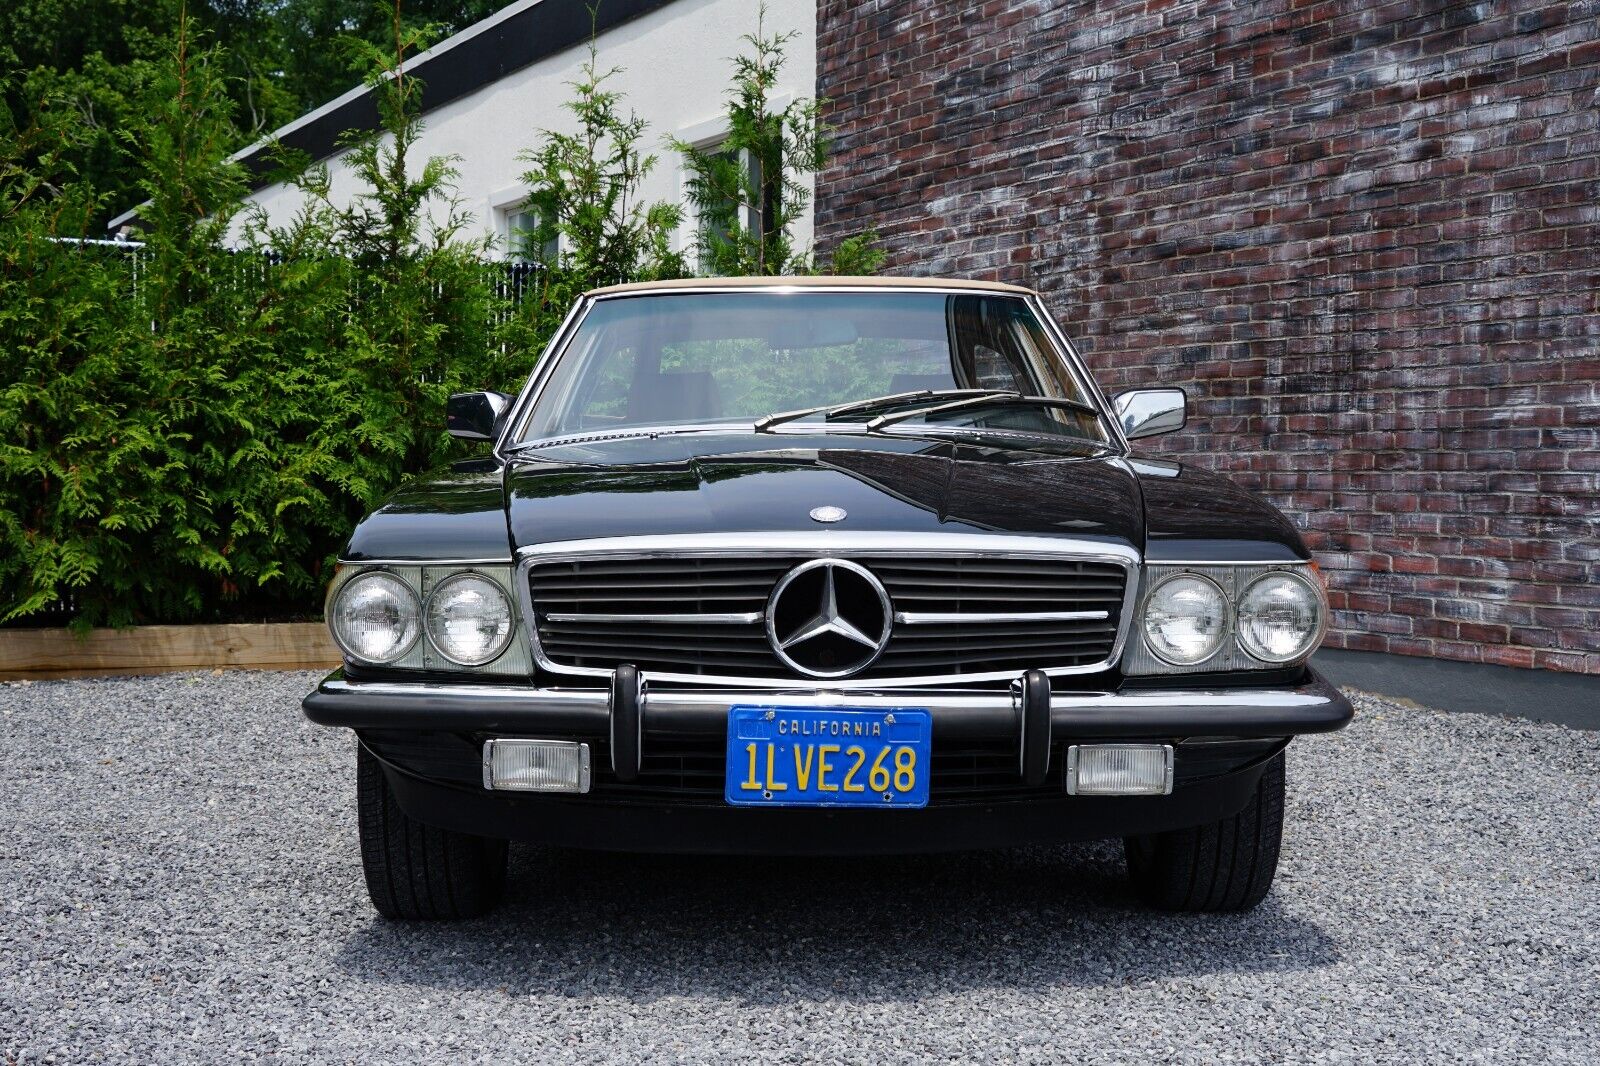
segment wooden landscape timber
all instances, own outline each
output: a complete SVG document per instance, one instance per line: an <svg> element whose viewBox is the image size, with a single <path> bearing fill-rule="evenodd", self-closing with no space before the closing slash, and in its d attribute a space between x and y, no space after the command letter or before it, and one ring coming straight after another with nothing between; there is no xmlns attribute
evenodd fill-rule
<svg viewBox="0 0 1600 1066"><path fill-rule="evenodd" d="M286 670L332 668L341 658L324 624L315 622L291 623L187 625L158 625L124 629L94 629L82 638L67 629L0 629L0 680L40 680L76 677L131 675L217 669L259 669Z"/></svg>

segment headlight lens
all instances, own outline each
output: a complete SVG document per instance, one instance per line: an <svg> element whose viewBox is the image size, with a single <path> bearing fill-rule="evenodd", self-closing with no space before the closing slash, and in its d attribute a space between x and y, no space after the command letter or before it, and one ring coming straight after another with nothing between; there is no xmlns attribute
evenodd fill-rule
<svg viewBox="0 0 1600 1066"><path fill-rule="evenodd" d="M367 663L384 664L398 660L411 648L419 634L419 610L415 596L404 582L388 573L372 572L353 578L340 590L331 613L331 631L343 650L354 659Z"/></svg>
<svg viewBox="0 0 1600 1066"><path fill-rule="evenodd" d="M1320 598L1315 590L1303 579L1284 572L1273 572L1252 583L1240 599L1238 611L1238 641L1251 656L1266 662L1279 663L1295 660L1311 651L1319 634L1322 613Z"/></svg>
<svg viewBox="0 0 1600 1066"><path fill-rule="evenodd" d="M1143 625L1146 643L1155 655L1172 665L1191 666L1205 661L1217 652L1225 635L1227 619L1227 601L1220 588L1207 579L1194 575L1179 575L1163 582L1152 591L1147 599L1143 616Z"/></svg>
<svg viewBox="0 0 1600 1066"><path fill-rule="evenodd" d="M452 576L439 584L429 598L426 613L426 627L430 639L442 656L459 665L481 666L497 657L509 642L513 627L513 617L510 603L498 584L477 574L465 573Z"/></svg>

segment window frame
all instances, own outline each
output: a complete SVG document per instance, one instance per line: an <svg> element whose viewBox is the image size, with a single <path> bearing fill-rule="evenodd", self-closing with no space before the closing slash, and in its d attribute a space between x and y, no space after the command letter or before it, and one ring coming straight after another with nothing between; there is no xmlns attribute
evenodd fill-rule
<svg viewBox="0 0 1600 1066"><path fill-rule="evenodd" d="M683 155L678 153L678 199L683 208L683 221L678 234L678 251L696 255L703 219L688 197L690 173ZM724 118L719 117L680 128L677 133L678 140L699 151L714 152L724 144L731 133ZM793 99L793 94L785 92L774 95L769 101L769 106L777 110L787 108ZM741 226L748 231L756 227L757 212L747 204L742 213ZM748 171L754 166L747 150L741 149L741 169ZM766 185L763 180L761 187L764 193ZM697 270L700 265L697 260L694 265ZM781 181L778 187L781 198Z"/></svg>
<svg viewBox="0 0 1600 1066"><path fill-rule="evenodd" d="M521 254L517 244L517 229L514 225L514 220L522 215L534 213L532 206L534 198L526 188L520 185L503 188L490 196L489 203L496 235L504 242L505 255L508 261L521 264L532 263L537 261ZM554 253L557 258L565 249L565 243L559 232L555 239Z"/></svg>

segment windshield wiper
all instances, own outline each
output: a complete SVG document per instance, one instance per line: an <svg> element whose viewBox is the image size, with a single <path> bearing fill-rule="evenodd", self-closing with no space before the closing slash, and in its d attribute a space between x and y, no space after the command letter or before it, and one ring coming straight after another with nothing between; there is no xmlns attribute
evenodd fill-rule
<svg viewBox="0 0 1600 1066"><path fill-rule="evenodd" d="M873 397L831 405L825 405L767 415L757 420L752 427L757 432L770 432L774 427L814 415L822 415L825 420L841 415L933 399L976 398L1015 394L1004 390L951 388L953 389L924 389Z"/></svg>
<svg viewBox="0 0 1600 1066"><path fill-rule="evenodd" d="M1016 391L986 390L983 394L970 396L950 402L918 408L898 413L881 415L866 423L868 431L878 431L888 426L912 419L945 412L991 405L1025 405L1069 410L1098 418L1099 414L1097 409L1080 401L1070 399L1035 395L1025 395Z"/></svg>
<svg viewBox="0 0 1600 1066"><path fill-rule="evenodd" d="M699 433L732 432L738 429L737 424L724 425L658 426L635 427L591 430L521 442L505 450L507 454L515 455L521 453L593 441L660 437L674 435Z"/></svg>

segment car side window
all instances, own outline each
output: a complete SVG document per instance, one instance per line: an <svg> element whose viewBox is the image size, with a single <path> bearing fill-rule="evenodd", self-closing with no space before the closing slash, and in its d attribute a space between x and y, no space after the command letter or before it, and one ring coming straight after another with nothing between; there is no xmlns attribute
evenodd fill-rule
<svg viewBox="0 0 1600 1066"><path fill-rule="evenodd" d="M1017 370L999 351L986 345L978 344L973 346L971 363L973 370L974 387L993 389L1031 390L1031 383L1020 379Z"/></svg>
<svg viewBox="0 0 1600 1066"><path fill-rule="evenodd" d="M1076 385L1041 334L1038 321L1020 301L999 301L976 296L952 296L948 310L952 346L967 387L1007 389L1033 394L1073 398L1079 396Z"/></svg>
<svg viewBox="0 0 1600 1066"><path fill-rule="evenodd" d="M951 344L963 386L1014 391L1025 394L1081 400L1080 390L1063 362L1056 358L1037 318L1019 301L997 301L975 296L952 296L948 310ZM1089 439L1098 439L1094 417L1077 412L1037 408L998 408L957 416L974 424L1032 432L1064 432Z"/></svg>

